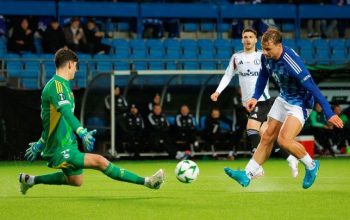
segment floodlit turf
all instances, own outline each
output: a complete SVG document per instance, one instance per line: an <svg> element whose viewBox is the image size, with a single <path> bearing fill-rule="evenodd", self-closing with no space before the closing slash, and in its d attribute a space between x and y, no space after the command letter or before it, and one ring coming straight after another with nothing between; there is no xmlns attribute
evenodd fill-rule
<svg viewBox="0 0 350 220"><path fill-rule="evenodd" d="M270 160L265 165L265 176L259 180L253 181L248 188L243 188L224 174L223 167L228 166L233 168L246 166L247 159L232 161L206 161L196 160L200 169L199 179L191 184L180 183L174 176L175 161L124 161L115 163L125 168L143 175L150 175L160 168L164 168L166 173L166 182L159 191L151 190L142 186L119 182L109 179L100 172L89 170L85 171L85 182L82 187L56 186L39 185L32 187L24 197L19 193L18 172L26 172L32 174L43 174L55 171L46 167L43 161L31 164L26 162L0 162L0 220L15 219L136 219L268 219L350 219L350 158L344 159L322 159L318 178L313 186L307 190L302 189L302 181L304 174L304 167L299 165L300 173L298 179L293 179L286 161L280 160Z"/></svg>

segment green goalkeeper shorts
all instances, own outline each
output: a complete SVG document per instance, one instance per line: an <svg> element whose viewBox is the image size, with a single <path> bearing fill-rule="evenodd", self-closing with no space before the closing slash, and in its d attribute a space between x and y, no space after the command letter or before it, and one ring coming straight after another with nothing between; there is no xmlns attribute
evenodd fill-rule
<svg viewBox="0 0 350 220"><path fill-rule="evenodd" d="M84 161L85 154L80 152L77 147L78 146L70 146L70 147L58 150L50 157L43 158L48 162L48 166L52 168L59 169L63 171L65 175L70 176L79 175L83 173Z"/></svg>

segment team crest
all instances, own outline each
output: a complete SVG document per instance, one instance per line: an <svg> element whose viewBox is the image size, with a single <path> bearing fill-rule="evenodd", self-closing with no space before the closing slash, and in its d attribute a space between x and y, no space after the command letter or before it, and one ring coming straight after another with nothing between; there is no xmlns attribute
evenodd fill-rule
<svg viewBox="0 0 350 220"><path fill-rule="evenodd" d="M260 60L259 59L255 59L254 62L255 65L260 65Z"/></svg>
<svg viewBox="0 0 350 220"><path fill-rule="evenodd" d="M58 99L62 101L65 100L65 97L63 93L59 93L58 95Z"/></svg>

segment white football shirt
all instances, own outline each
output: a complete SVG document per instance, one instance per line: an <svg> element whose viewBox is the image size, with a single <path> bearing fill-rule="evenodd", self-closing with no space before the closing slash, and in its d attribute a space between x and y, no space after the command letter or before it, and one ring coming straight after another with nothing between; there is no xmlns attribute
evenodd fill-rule
<svg viewBox="0 0 350 220"><path fill-rule="evenodd" d="M232 55L228 66L225 71L225 73L221 80L219 85L216 91L220 93L225 89L230 82L232 78L237 73L239 77L239 84L241 88L242 98L242 102L245 107L246 101L252 97L254 93L255 89L256 82L261 68L261 59L262 51L259 50L252 53L245 53L244 51L240 51ZM262 101L266 100L270 98L268 84L268 82L265 88L264 92L258 101Z"/></svg>

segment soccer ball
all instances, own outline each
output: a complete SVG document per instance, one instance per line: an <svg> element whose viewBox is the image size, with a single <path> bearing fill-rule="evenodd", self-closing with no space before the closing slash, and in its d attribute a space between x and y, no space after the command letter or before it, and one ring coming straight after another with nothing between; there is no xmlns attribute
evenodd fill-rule
<svg viewBox="0 0 350 220"><path fill-rule="evenodd" d="M177 179L182 182L185 183L190 183L196 180L199 174L199 169L198 165L194 162L190 160L181 160L177 165L175 169L175 174Z"/></svg>

